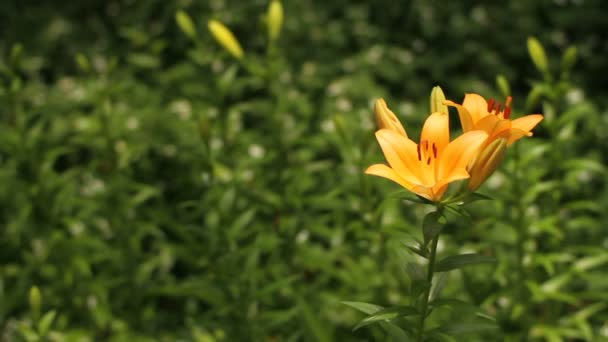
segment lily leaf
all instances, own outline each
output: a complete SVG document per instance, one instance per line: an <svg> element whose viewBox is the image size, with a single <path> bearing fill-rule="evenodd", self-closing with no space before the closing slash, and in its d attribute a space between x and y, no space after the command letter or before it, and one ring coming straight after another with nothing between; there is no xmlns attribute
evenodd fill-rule
<svg viewBox="0 0 608 342"><path fill-rule="evenodd" d="M401 317L410 315L414 315L418 313L418 311L416 308L409 306L399 306L383 309L368 317L359 322L353 329L353 331L365 326L378 322L387 321Z"/></svg>
<svg viewBox="0 0 608 342"><path fill-rule="evenodd" d="M51 327L56 315L56 311L52 310L48 312L40 319L40 320L38 324L38 331L41 337L42 336L46 336Z"/></svg>
<svg viewBox="0 0 608 342"><path fill-rule="evenodd" d="M409 341L410 337L406 331L397 325L392 322L379 322L380 326L388 333L388 335L392 337L393 341Z"/></svg>
<svg viewBox="0 0 608 342"><path fill-rule="evenodd" d="M382 308L384 307L374 304L362 302L342 301L341 303L349 306L366 314L371 315L385 308Z"/></svg>
<svg viewBox="0 0 608 342"><path fill-rule="evenodd" d="M486 195L475 192L470 194L465 198L464 203L465 204L483 200L491 200L495 199L491 197Z"/></svg>
<svg viewBox="0 0 608 342"><path fill-rule="evenodd" d="M491 256L486 256L472 253L470 254L464 254L446 257L437 264L435 268L435 272L447 272L452 270L461 268L465 266L476 264L488 263L492 263L496 262L496 258Z"/></svg>
<svg viewBox="0 0 608 342"><path fill-rule="evenodd" d="M404 246L411 251L416 254L426 259L427 257L428 259L429 253L428 248L424 246L421 244L417 246L413 246L406 243L403 243Z"/></svg>

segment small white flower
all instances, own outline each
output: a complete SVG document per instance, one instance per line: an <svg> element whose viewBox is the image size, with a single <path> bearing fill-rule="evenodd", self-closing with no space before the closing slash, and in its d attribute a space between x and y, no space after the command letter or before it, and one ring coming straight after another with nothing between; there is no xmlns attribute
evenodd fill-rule
<svg viewBox="0 0 608 342"><path fill-rule="evenodd" d="M175 100L177 101L173 101L170 105L170 110L174 113L182 120L189 120L192 115L192 107L191 103L187 100Z"/></svg>
<svg viewBox="0 0 608 342"><path fill-rule="evenodd" d="M126 124L127 129L131 130L135 130L139 128L139 122L138 118L132 116L127 119Z"/></svg>
<svg viewBox="0 0 608 342"><path fill-rule="evenodd" d="M326 120L322 121L320 126L322 131L328 133L334 132L335 130L335 124L333 120L327 119L329 120Z"/></svg>
<svg viewBox="0 0 608 342"><path fill-rule="evenodd" d="M336 102L336 107L341 111L350 111L352 108L352 104L348 99L344 98L338 98Z"/></svg>
<svg viewBox="0 0 608 342"><path fill-rule="evenodd" d="M265 154L265 148L257 144L253 144L251 145L250 145L248 150L249 154L252 158L257 159L263 158Z"/></svg>

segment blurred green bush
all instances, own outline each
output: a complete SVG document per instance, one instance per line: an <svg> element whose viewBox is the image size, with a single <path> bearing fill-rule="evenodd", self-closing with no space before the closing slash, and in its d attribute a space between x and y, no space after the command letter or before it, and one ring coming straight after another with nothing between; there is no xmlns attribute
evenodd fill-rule
<svg viewBox="0 0 608 342"><path fill-rule="evenodd" d="M603 1L515 1L491 5L472 1L285 1L285 25L274 48L267 49L265 14L268 1L47 1L8 1L0 3L0 268L0 340L49 340L338 341L384 340L384 332L376 327L351 332L361 315L339 302L348 300L393 304L402 302L409 281L404 271L403 240L407 234L416 234L424 210L388 196L396 187L361 173L367 165L382 159L373 137L372 100L384 96L406 125L418 126L428 114L428 92L439 83L449 97L459 102L465 91L501 96L493 80L504 74L514 95L515 116L541 111L546 117L533 138L527 139L484 189L497 200L474 207L473 226L451 227L443 249L482 250L499 256L499 267L477 267L448 280L445 292L480 304L482 313L496 318L500 330L490 335L470 334L465 340L607 340L607 234L606 137L605 61L608 5ZM246 63L240 64L218 46L206 29L208 19L219 19L231 28L245 50ZM548 50L550 73L538 73L528 55L526 41L534 34ZM194 39L181 31L174 18L180 9L190 16L197 30ZM579 62L568 72L560 62L560 55L575 44ZM32 286L40 288L42 313L30 313L28 298ZM50 328L41 327L39 315L54 311Z"/></svg>

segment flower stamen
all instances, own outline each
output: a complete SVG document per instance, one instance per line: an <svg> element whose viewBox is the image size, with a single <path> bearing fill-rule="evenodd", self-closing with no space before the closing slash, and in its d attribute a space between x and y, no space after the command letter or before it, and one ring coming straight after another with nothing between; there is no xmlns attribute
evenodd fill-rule
<svg viewBox="0 0 608 342"><path fill-rule="evenodd" d="M492 113L493 109L494 109L495 101L492 97L490 100L489 98L487 105L487 109L488 113Z"/></svg>
<svg viewBox="0 0 608 342"><path fill-rule="evenodd" d="M512 97L510 96L508 96L506 100L505 108L503 116L504 116L504 119L509 119L511 113L511 109L510 105L512 101Z"/></svg>

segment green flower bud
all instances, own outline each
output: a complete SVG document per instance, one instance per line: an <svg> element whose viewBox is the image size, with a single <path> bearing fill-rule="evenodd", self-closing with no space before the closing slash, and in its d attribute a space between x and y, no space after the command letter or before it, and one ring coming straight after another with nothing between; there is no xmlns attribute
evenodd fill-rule
<svg viewBox="0 0 608 342"><path fill-rule="evenodd" d="M495 171L502 161L507 147L507 139L500 138L493 141L488 145L482 148L477 157L469 166L468 169L470 176L468 184L468 188L470 191L474 191L481 186L486 179Z"/></svg>
<svg viewBox="0 0 608 342"><path fill-rule="evenodd" d="M527 41L527 45L529 54L533 62L538 69L540 71L544 73L548 72L548 60L544 49L540 42L534 37L529 37Z"/></svg>
<svg viewBox="0 0 608 342"><path fill-rule="evenodd" d="M442 90L439 86L435 86L432 90L430 97L430 103L431 113L440 112L438 113L448 114L448 107L444 103L446 100L445 96Z"/></svg>
<svg viewBox="0 0 608 342"><path fill-rule="evenodd" d="M222 23L216 20L208 20L208 28L211 33L216 41L231 54L238 59L242 59L244 55L243 51L239 42L231 31Z"/></svg>
<svg viewBox="0 0 608 342"><path fill-rule="evenodd" d="M572 47L567 48L562 57L561 66L562 71L565 72L569 72L576 62L577 60L578 51L576 47L574 46L570 46Z"/></svg>
<svg viewBox="0 0 608 342"><path fill-rule="evenodd" d="M29 303L32 316L35 321L39 320L41 309L41 294L39 289L35 286L32 286L29 292Z"/></svg>
<svg viewBox="0 0 608 342"><path fill-rule="evenodd" d="M175 19L177 23L180 28L189 38L194 39L197 37L196 28L190 16L185 12L181 10L179 10L175 15Z"/></svg>
<svg viewBox="0 0 608 342"><path fill-rule="evenodd" d="M511 91L509 83L507 79L504 75L498 75L496 79L496 82L497 86L501 93L505 98L511 95Z"/></svg>
<svg viewBox="0 0 608 342"><path fill-rule="evenodd" d="M282 3L278 0L272 0L268 8L267 16L268 34L270 40L273 41L279 37L281 29L283 24L284 18L284 13Z"/></svg>

